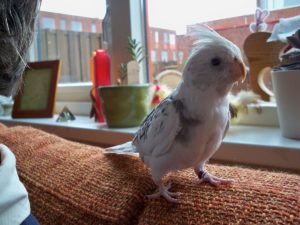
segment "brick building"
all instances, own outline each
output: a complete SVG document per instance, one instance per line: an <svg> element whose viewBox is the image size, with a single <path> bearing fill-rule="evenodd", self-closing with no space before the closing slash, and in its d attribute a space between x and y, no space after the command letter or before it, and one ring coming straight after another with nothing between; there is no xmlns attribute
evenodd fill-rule
<svg viewBox="0 0 300 225"><path fill-rule="evenodd" d="M173 30L166 29L153 27L150 27L150 41L149 45L150 47L149 52L151 59L152 65L150 65L152 73L154 78L158 73L167 68L177 68L178 55L177 48L176 32Z"/></svg>
<svg viewBox="0 0 300 225"><path fill-rule="evenodd" d="M215 30L221 35L225 37L230 40L236 44L241 48L243 48L243 44L246 38L250 33L249 26L254 20L254 15L246 15L242 16L211 21L206 22L187 26L187 32L189 32L195 27L205 24L209 26ZM278 22L280 18L286 18L295 16L300 15L300 6L296 7L277 10L270 11L270 14L266 20L268 26L266 31L272 32L274 25Z"/></svg>
<svg viewBox="0 0 300 225"><path fill-rule="evenodd" d="M246 15L242 16L211 21L206 22L187 26L187 34L193 29L198 26L205 24L211 27L221 35L232 41L232 42L236 44L242 49L243 49L244 42L248 35L251 34L249 26L254 20L254 15ZM271 10L269 15L265 22L266 22L268 26L266 31L272 32L274 25L278 22L280 18L287 18L295 16L300 15L300 6L296 7L288 8L276 10ZM250 84L248 80L244 83L234 87L233 92L237 92L241 89L250 89ZM190 50L186 49L187 53ZM188 45L188 43L185 44ZM186 59L188 58L183 58Z"/></svg>
<svg viewBox="0 0 300 225"><path fill-rule="evenodd" d="M96 33L102 33L102 20L97 18L90 18L78 16L49 12L44 11L40 11L39 16L39 22L40 28L45 29L53 29L69 31L87 32Z"/></svg>
<svg viewBox="0 0 300 225"><path fill-rule="evenodd" d="M158 28L151 27L150 29L150 33L151 57L153 62L164 62L173 61L177 62L177 55L176 36L176 32L173 30Z"/></svg>
<svg viewBox="0 0 300 225"><path fill-rule="evenodd" d="M176 39L178 54L178 59L177 63L179 64L180 69L184 64L189 56L191 50L193 46L193 41L191 37L186 35L177 35Z"/></svg>
<svg viewBox="0 0 300 225"><path fill-rule="evenodd" d="M192 38L186 35L177 35L175 30L166 29L154 27L150 27L149 54L149 58L151 59L152 65L150 65L153 77L162 71L169 68L173 68L181 70L188 57L193 44ZM40 13L40 28L45 29L54 29L70 31L102 33L102 21L101 19L76 16L42 11ZM192 28L199 26L203 24L207 24L223 36L235 43L242 49L243 48L243 44L246 38L250 33L249 26L254 20L253 15L246 15L242 16L211 21L187 26L187 33L189 33ZM280 18L285 18L295 16L300 14L300 6L296 7L288 8L277 10L272 10L267 20L268 27L267 31L272 31L274 25L278 22Z"/></svg>

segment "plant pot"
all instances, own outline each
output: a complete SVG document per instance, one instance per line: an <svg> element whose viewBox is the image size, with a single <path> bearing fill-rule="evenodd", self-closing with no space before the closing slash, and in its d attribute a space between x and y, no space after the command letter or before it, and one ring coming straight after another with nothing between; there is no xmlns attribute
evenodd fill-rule
<svg viewBox="0 0 300 225"><path fill-rule="evenodd" d="M274 92L277 104L277 107L279 122L282 134L285 137L297 139L300 139L300 70L289 70L287 71L272 71L272 80L274 88Z"/></svg>
<svg viewBox="0 0 300 225"><path fill-rule="evenodd" d="M139 126L146 115L150 112L151 106L150 89L150 85L131 85L109 86L99 87L98 90L102 104L103 113L108 127L113 128L117 128L134 127Z"/></svg>

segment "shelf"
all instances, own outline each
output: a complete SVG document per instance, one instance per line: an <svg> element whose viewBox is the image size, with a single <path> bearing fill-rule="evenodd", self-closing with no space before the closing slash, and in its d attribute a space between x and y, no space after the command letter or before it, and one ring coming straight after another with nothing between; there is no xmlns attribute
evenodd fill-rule
<svg viewBox="0 0 300 225"><path fill-rule="evenodd" d="M241 163L280 168L287 169L300 170L300 140L288 139L281 136L279 127L232 125L225 138L221 147L213 157L213 159L236 163ZM91 144L104 147L120 144L131 140L138 128L123 128L113 129L109 128L104 124L96 123L90 118L83 116L76 116L76 121L64 122L56 122L57 115L52 118L30 119L13 119L10 117L0 117L0 122L8 126L27 125L34 127L70 140Z"/></svg>

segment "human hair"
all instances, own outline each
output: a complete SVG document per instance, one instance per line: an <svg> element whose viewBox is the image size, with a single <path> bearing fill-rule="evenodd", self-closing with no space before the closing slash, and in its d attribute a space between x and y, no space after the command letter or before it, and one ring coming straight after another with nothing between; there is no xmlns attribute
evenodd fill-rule
<svg viewBox="0 0 300 225"><path fill-rule="evenodd" d="M35 23L40 6L41 0L1 0L0 3L0 94L2 95L9 96L15 94L18 89L19 85L22 80L22 75L26 66L27 51L33 39Z"/></svg>

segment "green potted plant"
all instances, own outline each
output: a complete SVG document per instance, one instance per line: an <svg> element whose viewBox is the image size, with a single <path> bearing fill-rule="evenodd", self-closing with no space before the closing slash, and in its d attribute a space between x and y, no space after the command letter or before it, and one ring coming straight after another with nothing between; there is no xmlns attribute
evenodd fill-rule
<svg viewBox="0 0 300 225"><path fill-rule="evenodd" d="M150 112L151 106L150 84L139 84L139 65L144 58L144 50L140 43L129 37L127 50L130 55L132 60L127 63L122 63L120 66L119 77L117 85L105 86L98 89L103 109L103 113L108 127L115 128L134 127L139 126L146 115Z"/></svg>
<svg viewBox="0 0 300 225"><path fill-rule="evenodd" d="M283 136L290 138L300 139L300 118L299 120L300 112L300 49L300 28L293 36L287 37L288 46L281 57L281 64L272 69L272 79L274 86L274 93L276 98L278 115L281 131Z"/></svg>

